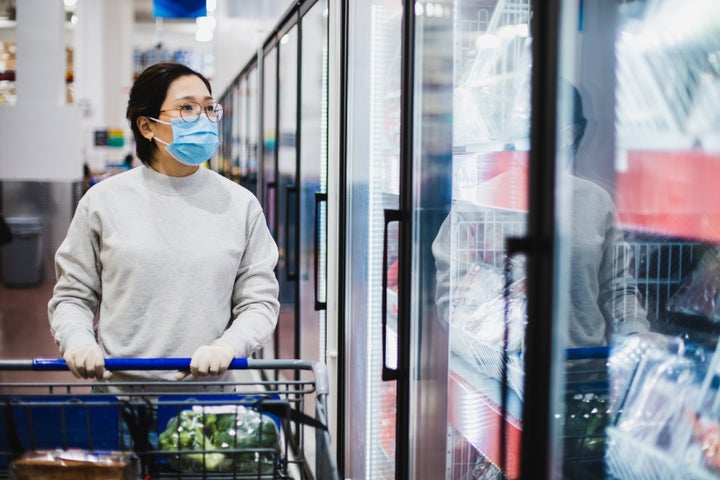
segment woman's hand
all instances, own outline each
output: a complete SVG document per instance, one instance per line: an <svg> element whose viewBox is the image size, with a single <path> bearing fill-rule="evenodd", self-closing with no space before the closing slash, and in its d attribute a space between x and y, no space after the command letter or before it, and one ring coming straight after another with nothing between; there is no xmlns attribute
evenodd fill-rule
<svg viewBox="0 0 720 480"><path fill-rule="evenodd" d="M69 369L76 378L82 378L86 379L90 378L105 379L109 379L113 373L105 369L105 362L104 355L98 344L88 344L73 347L67 350L63 356Z"/></svg>
<svg viewBox="0 0 720 480"><path fill-rule="evenodd" d="M222 342L216 341L209 345L204 345L198 348L194 353L191 359L190 366L190 372L180 371L176 376L179 381L191 373L194 378L211 375L219 375L225 372L235 357L235 352L233 348Z"/></svg>

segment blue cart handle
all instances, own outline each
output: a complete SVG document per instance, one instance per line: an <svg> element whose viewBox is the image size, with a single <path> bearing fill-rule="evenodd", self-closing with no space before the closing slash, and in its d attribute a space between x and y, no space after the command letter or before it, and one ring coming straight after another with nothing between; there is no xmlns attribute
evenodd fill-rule
<svg viewBox="0 0 720 480"><path fill-rule="evenodd" d="M105 358L105 368L110 371L133 370L189 370L191 358ZM31 364L26 364L25 368L36 371L63 371L68 369L67 365L64 359L49 359L37 358L29 361ZM234 358L230 364L229 369L248 369L248 358ZM15 362L14 367L21 369L24 365Z"/></svg>
<svg viewBox="0 0 720 480"><path fill-rule="evenodd" d="M571 348L566 350L566 360L594 359L608 358L610 351L610 347L604 346L602 347L589 347Z"/></svg>
<svg viewBox="0 0 720 480"><path fill-rule="evenodd" d="M327 396L329 392L329 385L327 369L325 363L299 359L272 359L234 358L229 366L229 369L240 370L252 369L257 370L267 369L272 370L301 370L312 371L315 381L315 389L318 396ZM105 358L105 368L110 371L123 370L189 370L191 358ZM67 365L64 359L58 358L36 358L34 359L0 359L0 371L68 371Z"/></svg>

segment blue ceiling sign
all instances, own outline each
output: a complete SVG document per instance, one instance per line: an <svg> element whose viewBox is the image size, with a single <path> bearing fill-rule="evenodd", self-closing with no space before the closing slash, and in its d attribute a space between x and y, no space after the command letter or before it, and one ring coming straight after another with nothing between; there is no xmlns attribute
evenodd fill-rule
<svg viewBox="0 0 720 480"><path fill-rule="evenodd" d="M206 0L153 0L153 16L156 18L191 18L193 19L198 17L207 16Z"/></svg>

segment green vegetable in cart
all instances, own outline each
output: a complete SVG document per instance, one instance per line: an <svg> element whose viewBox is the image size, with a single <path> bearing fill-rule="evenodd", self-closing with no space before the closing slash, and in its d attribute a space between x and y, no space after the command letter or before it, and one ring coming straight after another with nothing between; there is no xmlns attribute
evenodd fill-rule
<svg viewBox="0 0 720 480"><path fill-rule="evenodd" d="M566 412L563 430L565 456L570 458L602 456L605 448L605 429L609 422L610 416L609 410L610 405L607 397L594 394L585 394L566 397Z"/></svg>
<svg viewBox="0 0 720 480"><path fill-rule="evenodd" d="M251 408L238 405L222 408L214 407L213 412L221 409L222 413L209 413L201 407L181 411L179 415L170 419L165 429L159 436L160 449L171 454L167 455L168 461L173 467L181 471L202 472L232 472L257 474L273 473L280 452L279 433L275 421Z"/></svg>

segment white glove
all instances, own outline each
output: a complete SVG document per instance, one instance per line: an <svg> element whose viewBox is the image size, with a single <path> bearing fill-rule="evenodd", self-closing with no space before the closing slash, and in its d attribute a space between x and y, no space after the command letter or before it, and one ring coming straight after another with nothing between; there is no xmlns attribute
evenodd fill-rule
<svg viewBox="0 0 720 480"><path fill-rule="evenodd" d="M643 350L652 349L664 351L668 349L671 345L671 343L682 344L682 343L679 339L675 339L671 342L670 338L662 334L654 332L639 332L635 334L631 334L628 338L637 343L636 344L636 348Z"/></svg>
<svg viewBox="0 0 720 480"><path fill-rule="evenodd" d="M225 372L236 355L233 348L224 343L216 341L209 345L204 345L198 348L194 353L191 359L190 366L190 372L194 378L210 375L219 375ZM179 380L187 376L188 372L178 372L176 378Z"/></svg>
<svg viewBox="0 0 720 480"><path fill-rule="evenodd" d="M89 344L87 345L82 345L70 348L64 354L64 359L69 369L75 377L87 379L89 378L108 379L113 375L110 371L105 370L103 353L98 344Z"/></svg>

